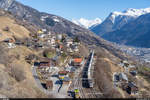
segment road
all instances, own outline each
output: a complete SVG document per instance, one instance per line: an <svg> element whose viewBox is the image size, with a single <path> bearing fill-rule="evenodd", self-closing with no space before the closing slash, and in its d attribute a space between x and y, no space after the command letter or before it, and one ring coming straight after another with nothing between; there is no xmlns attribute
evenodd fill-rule
<svg viewBox="0 0 150 100"><path fill-rule="evenodd" d="M40 78L39 80L36 70L36 67L32 66L32 73L34 77L35 81L37 84L36 84L39 89L45 93L45 94L50 95L50 94L54 96L52 97L59 98L70 98L67 96L67 91L66 87L63 86L60 91L58 94L58 90L60 87L60 85L55 83L59 80L57 77L50 77L51 80L53 80L53 90L50 91L45 89L41 84ZM54 71L55 74L58 73L59 70L58 69L55 73ZM61 92L64 90L65 90L65 92ZM66 91L66 94L63 93L65 93Z"/></svg>

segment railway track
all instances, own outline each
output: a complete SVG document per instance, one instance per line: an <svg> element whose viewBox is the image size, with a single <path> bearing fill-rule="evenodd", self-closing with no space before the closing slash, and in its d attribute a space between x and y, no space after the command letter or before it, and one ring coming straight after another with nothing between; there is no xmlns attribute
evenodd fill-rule
<svg viewBox="0 0 150 100"><path fill-rule="evenodd" d="M82 69L79 70L83 70L79 72L78 75L79 76L74 77L73 82L72 80L71 88L70 89L74 90L75 88L79 89L79 92L80 98L100 98L101 97L101 93L98 93L96 89L94 87L90 88L86 88L84 85L83 87L84 83L82 82L86 82L85 83L87 82L82 80L87 80L89 75L89 74L89 71L92 71L92 73L90 73L91 75L90 75L91 79L93 76L94 68L91 68L92 65L93 67L95 63L95 59L97 58L94 58L91 56L89 56L93 58L91 58L90 58L86 61L88 62L84 64L85 66L84 65ZM89 68L90 65L90 70Z"/></svg>

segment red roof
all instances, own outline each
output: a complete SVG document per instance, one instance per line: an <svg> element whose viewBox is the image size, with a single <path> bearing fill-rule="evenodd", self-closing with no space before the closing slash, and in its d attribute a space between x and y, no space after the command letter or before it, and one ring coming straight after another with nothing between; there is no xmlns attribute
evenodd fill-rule
<svg viewBox="0 0 150 100"><path fill-rule="evenodd" d="M81 58L76 58L75 57L74 62L79 63L81 63L83 59Z"/></svg>
<svg viewBox="0 0 150 100"><path fill-rule="evenodd" d="M58 73L62 75L62 74L65 75L69 72L67 71L59 71Z"/></svg>

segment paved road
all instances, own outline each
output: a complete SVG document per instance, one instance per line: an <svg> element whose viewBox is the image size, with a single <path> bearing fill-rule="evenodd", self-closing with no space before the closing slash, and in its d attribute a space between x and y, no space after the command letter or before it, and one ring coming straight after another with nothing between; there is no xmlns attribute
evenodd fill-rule
<svg viewBox="0 0 150 100"><path fill-rule="evenodd" d="M35 80L37 84L37 87L46 94L48 95L52 93L52 92L49 91L44 88L43 87L41 84L41 82L38 77L36 70L36 67L32 66L32 73Z"/></svg>
<svg viewBox="0 0 150 100"><path fill-rule="evenodd" d="M41 82L38 77L36 70L36 67L32 66L32 73L34 77L37 84L36 84L38 88L46 94L49 95L50 94L54 96L56 98L69 98L66 93L65 95L63 92L58 93L58 89L60 88L60 85L55 83L57 82L55 81L58 81L58 78L56 77L51 77L51 80L53 80L53 90L51 91L46 90L41 84ZM58 73L59 70L58 70L54 73ZM63 86L62 89L64 88ZM65 89L66 91L66 88Z"/></svg>

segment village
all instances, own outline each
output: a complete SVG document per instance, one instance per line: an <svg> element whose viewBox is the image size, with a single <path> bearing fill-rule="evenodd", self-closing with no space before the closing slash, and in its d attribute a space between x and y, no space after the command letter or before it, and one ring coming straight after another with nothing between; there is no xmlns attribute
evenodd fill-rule
<svg viewBox="0 0 150 100"><path fill-rule="evenodd" d="M91 65L96 61L96 55L95 55L93 50L91 50L91 51L88 58L80 55L80 50L79 50L82 45L78 37L71 38L68 36L64 34L54 34L50 32L49 31L48 33L46 29L42 29L36 32L38 33L36 34L31 35L31 38L21 39L17 39L16 37L12 38L6 38L3 42L8 45L6 46L10 49L12 49L18 46L25 46L30 49L38 51L39 53L38 55L34 54L27 55L25 58L26 62L30 64L33 76L35 79L39 88L43 91L48 94L61 95L60 97L71 98L77 98L81 97L84 93L81 93L81 87L89 88L93 88L94 84L93 75L94 65ZM136 84L137 73L136 68L135 66L130 64L128 61L124 60L120 62L119 66L123 69L121 72L117 72L113 73L113 83L115 88L120 88L124 91L131 95L138 95L138 87ZM81 80L82 79L81 83L83 84L79 86L80 83L77 84L76 80L77 81ZM5 27L5 31L9 31L9 27ZM82 74L80 77L78 75ZM93 61L94 58L94 62Z"/></svg>
<svg viewBox="0 0 150 100"><path fill-rule="evenodd" d="M77 36L73 39L69 37L64 34L53 34L45 29L42 29L37 32L38 33L30 36L33 38L19 39L15 38L17 37L11 38L7 38L3 41L7 46L10 49L16 48L18 46L25 46L30 49L33 50L40 52L39 56L38 56L34 54L27 55L25 58L26 62L32 65L32 72L35 79L38 84L39 88L44 91L47 91L47 94L51 94L50 93L54 94L59 93L67 97L69 95L73 97L79 97L79 92L78 88L74 88L71 90L69 90L71 84L74 79L74 76L78 75L77 71L78 72L82 72L81 68L83 68L85 63L86 57L80 55L79 50L79 46L83 46ZM6 31L8 31L10 27L6 27ZM72 94L71 94L67 91L73 91Z"/></svg>

